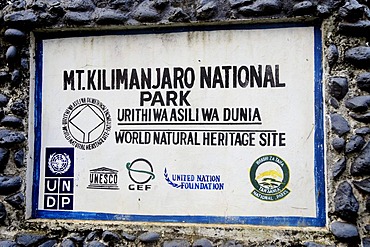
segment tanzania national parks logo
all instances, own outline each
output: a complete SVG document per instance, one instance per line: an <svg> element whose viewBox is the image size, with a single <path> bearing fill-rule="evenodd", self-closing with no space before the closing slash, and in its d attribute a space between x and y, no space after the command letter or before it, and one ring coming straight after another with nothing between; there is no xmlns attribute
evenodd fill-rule
<svg viewBox="0 0 370 247"><path fill-rule="evenodd" d="M87 97L78 99L71 103L65 111L62 120L62 129L65 137L68 142L75 147L84 150L90 150L96 148L102 144L107 138L111 129L111 116L107 107L99 100Z"/></svg>
<svg viewBox="0 0 370 247"><path fill-rule="evenodd" d="M250 170L250 179L252 184L255 189L252 191L252 195L261 200L266 201L274 201L282 199L290 193L290 191L287 187L289 180L289 169L285 161L279 157L275 155L264 155L255 160Z"/></svg>

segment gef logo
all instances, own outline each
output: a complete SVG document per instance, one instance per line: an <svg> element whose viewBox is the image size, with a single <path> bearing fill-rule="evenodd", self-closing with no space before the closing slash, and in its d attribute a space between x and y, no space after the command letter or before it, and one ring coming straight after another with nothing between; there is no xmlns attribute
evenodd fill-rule
<svg viewBox="0 0 370 247"><path fill-rule="evenodd" d="M45 172L44 195L44 209L61 210L73 210L74 179L74 148L46 148L45 157Z"/></svg>
<svg viewBox="0 0 370 247"><path fill-rule="evenodd" d="M140 157L132 162L128 162L126 165L127 171L128 169L128 174L130 178L135 184L129 184L128 189L132 191L136 190L139 191L146 191L150 189L151 189L151 185L148 183L155 178L153 167L149 161Z"/></svg>

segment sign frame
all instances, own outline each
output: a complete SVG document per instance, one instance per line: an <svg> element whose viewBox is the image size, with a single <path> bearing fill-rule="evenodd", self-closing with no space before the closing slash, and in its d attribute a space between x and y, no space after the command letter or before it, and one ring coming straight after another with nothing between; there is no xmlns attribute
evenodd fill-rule
<svg viewBox="0 0 370 247"><path fill-rule="evenodd" d="M30 152L33 169L32 173L33 181L27 183L28 187L32 186L32 203L30 217L37 219L49 219L92 220L147 222L178 223L227 224L263 225L272 226L303 226L324 227L326 224L326 194L325 179L326 175L324 153L324 141L325 137L323 111L322 63L321 65L322 49L322 44L320 27L316 25L283 23L284 24L277 24L245 25L239 24L224 26L211 26L173 27L121 30L88 31L76 32L35 32L35 52L34 71L35 81L31 80L31 86L30 115L30 125L29 129L30 133ZM316 205L316 217L304 217L294 216L288 217L276 216L272 217L260 216L242 216L234 217L212 216L206 216L198 215L194 216L184 215L120 215L107 213L59 211L38 210L38 204L40 180L41 144L42 131L41 127L42 117L42 100L43 94L42 90L43 46L43 40L71 37L98 36L107 35L123 35L160 33L175 32L204 31L231 30L244 29L242 30L285 28L296 27L308 27L306 26L314 27L314 116L315 120L314 153L314 170Z"/></svg>

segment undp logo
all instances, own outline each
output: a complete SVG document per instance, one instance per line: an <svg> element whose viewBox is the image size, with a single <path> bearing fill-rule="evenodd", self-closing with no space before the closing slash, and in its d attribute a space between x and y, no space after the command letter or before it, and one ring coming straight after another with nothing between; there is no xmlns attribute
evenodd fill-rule
<svg viewBox="0 0 370 247"><path fill-rule="evenodd" d="M84 150L91 150L101 145L108 137L111 127L111 116L107 107L103 103L96 99L86 97L88 98L82 98L75 101L67 108L63 115L62 124L62 130L67 141L75 147Z"/></svg>

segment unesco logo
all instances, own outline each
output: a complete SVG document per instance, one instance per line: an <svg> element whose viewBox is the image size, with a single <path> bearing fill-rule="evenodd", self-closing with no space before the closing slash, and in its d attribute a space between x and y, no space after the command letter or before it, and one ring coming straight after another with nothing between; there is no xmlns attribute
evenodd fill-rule
<svg viewBox="0 0 370 247"><path fill-rule="evenodd" d="M111 116L107 107L99 100L87 97L85 98L81 98L72 102L63 114L62 123L62 129L65 137L68 142L75 147L84 150L91 150L96 148L102 144L107 138L111 129Z"/></svg>

